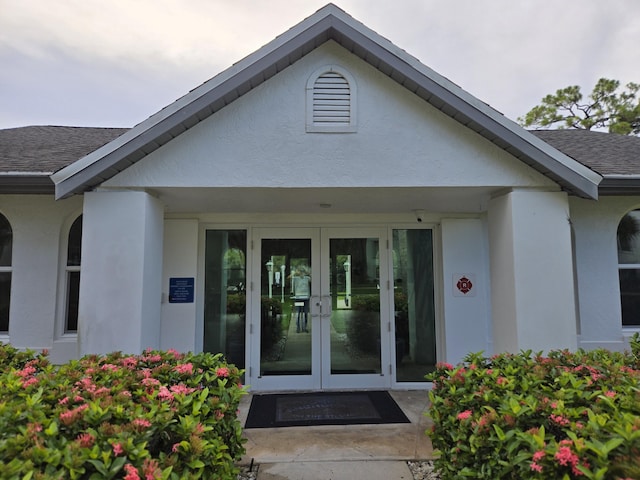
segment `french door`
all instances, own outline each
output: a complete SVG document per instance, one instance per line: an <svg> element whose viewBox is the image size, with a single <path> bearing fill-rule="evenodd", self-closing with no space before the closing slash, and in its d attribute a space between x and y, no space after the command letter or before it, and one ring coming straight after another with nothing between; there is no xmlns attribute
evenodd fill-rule
<svg viewBox="0 0 640 480"><path fill-rule="evenodd" d="M251 348L249 381L254 388L263 390L371 388L385 388L391 386L390 363L389 276L386 243L386 230L378 228L254 228L254 248L250 316Z"/></svg>

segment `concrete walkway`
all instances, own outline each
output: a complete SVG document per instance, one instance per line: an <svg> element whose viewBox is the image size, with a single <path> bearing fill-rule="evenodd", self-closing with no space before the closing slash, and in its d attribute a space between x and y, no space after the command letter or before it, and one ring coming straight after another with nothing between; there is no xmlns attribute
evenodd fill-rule
<svg viewBox="0 0 640 480"><path fill-rule="evenodd" d="M427 391L391 391L392 396L412 423L406 424L294 427L244 430L246 453L241 463L248 466L252 461L259 466L257 480L338 480L342 479L359 480L409 480L413 478L406 464L406 460L424 460L434 458L431 444L424 431L432 426L430 420L424 416L428 403ZM252 397L248 395L241 401L239 418L244 426Z"/></svg>

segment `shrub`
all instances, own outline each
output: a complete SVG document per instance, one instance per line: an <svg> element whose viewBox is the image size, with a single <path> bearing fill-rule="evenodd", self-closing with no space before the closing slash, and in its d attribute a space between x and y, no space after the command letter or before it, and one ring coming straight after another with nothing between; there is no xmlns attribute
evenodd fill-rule
<svg viewBox="0 0 640 480"><path fill-rule="evenodd" d="M237 469L234 464L244 452L239 423L235 415L243 390L238 369L223 362L221 355L153 351L148 350L139 356L116 353L104 356L88 356L58 367L51 366L42 356L34 357L21 367L4 369L0 374L0 471L6 479L41 479L50 478L99 479L122 478L126 479L235 478ZM11 351L12 347L0 345L0 351Z"/></svg>
<svg viewBox="0 0 640 480"><path fill-rule="evenodd" d="M429 414L435 424L428 433L440 455L435 464L444 480L456 478L501 479L640 479L640 414L639 365L635 355L596 350L589 352L555 351L545 357L524 352L518 355L506 354L486 358L479 354L470 354L461 365L438 364L436 371L426 376L433 384Z"/></svg>

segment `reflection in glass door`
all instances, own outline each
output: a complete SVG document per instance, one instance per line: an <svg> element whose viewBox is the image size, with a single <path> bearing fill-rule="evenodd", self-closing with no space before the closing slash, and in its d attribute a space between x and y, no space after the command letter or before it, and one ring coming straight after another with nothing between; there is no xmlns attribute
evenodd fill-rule
<svg viewBox="0 0 640 480"><path fill-rule="evenodd" d="M388 357L388 332L380 328L385 320L383 312L388 312L387 293L388 280L385 271L386 261L385 252L379 248L384 232L378 229L325 229L322 235L323 254L327 256L322 277L322 310L321 315L322 341L324 355L322 365L322 384L328 388L369 388L389 386L389 375L381 368Z"/></svg>
<svg viewBox="0 0 640 480"><path fill-rule="evenodd" d="M312 336L313 330L310 305L313 267L312 260L312 242L310 238L262 238L260 261L261 268L260 283L260 376L312 375Z"/></svg>
<svg viewBox="0 0 640 480"><path fill-rule="evenodd" d="M379 248L386 230L376 229L265 228L255 229L254 243L258 247L252 263L254 290L252 294L252 352L256 352L252 366L255 372L250 381L258 389L297 389L382 388L390 386L389 349L390 328L380 328L389 323L389 290L387 252Z"/></svg>

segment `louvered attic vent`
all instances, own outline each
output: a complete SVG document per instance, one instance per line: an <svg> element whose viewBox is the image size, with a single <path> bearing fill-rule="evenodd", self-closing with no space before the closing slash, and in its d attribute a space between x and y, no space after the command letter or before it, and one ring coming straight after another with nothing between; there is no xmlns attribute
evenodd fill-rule
<svg viewBox="0 0 640 480"><path fill-rule="evenodd" d="M355 83L345 71L332 66L317 70L311 77L307 85L307 132L356 132L355 111Z"/></svg>

